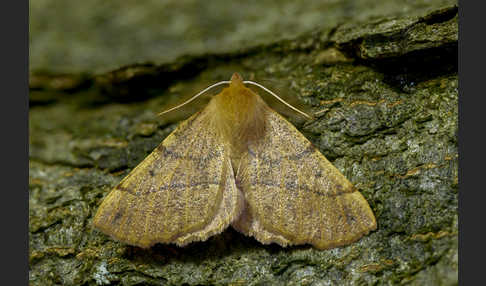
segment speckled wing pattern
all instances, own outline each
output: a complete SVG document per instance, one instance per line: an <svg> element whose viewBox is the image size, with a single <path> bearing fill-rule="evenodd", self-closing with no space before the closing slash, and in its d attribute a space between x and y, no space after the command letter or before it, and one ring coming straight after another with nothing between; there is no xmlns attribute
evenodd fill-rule
<svg viewBox="0 0 486 286"><path fill-rule="evenodd" d="M207 125L208 116L204 110L182 123L142 162L109 193L100 206L94 218L94 226L118 240L135 246L148 247L156 243L175 243L181 246L194 241L201 241L224 230L240 213L243 201L240 193L236 188L233 171L225 145L220 142L220 137L213 134L214 130L208 130Z"/></svg>
<svg viewBox="0 0 486 286"><path fill-rule="evenodd" d="M241 161L236 178L237 185L244 194L246 206L238 219L231 225L244 234L252 236L264 244L275 242L283 246L308 243L320 249L325 249L348 244L357 240L371 230L376 229L376 220L367 202L359 192L295 127L274 111L267 109L265 116L266 125L264 139L248 144L248 151Z"/></svg>

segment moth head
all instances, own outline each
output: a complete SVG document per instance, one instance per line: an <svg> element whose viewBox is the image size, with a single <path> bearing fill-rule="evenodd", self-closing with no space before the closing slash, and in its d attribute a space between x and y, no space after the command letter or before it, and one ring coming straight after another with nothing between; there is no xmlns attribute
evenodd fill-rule
<svg viewBox="0 0 486 286"><path fill-rule="evenodd" d="M231 82L230 85L232 84L236 85L241 84L243 84L243 79L239 73L235 72L232 76L230 82Z"/></svg>

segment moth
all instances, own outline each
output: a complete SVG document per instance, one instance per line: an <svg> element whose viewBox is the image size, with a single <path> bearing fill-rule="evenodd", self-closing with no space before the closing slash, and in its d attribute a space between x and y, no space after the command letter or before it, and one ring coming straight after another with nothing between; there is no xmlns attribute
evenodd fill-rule
<svg viewBox="0 0 486 286"><path fill-rule="evenodd" d="M157 243L174 243L181 247L195 241L203 241L216 234L220 233L230 225L236 230L265 244L276 243L282 246L305 244L310 244L319 249L327 249L352 243L376 228L376 220L370 206L361 194L291 123L274 111L253 91L244 85L252 81L245 81L235 72L230 81L220 82L229 86L213 97L205 108L184 121L149 155L124 178L103 200L93 220L95 227L116 240L132 245L147 248Z"/></svg>

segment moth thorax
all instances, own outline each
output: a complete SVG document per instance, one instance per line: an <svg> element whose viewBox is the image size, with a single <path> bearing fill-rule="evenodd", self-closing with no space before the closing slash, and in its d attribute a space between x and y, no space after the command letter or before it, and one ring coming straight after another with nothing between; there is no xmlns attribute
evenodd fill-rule
<svg viewBox="0 0 486 286"><path fill-rule="evenodd" d="M210 105L214 123L216 129L220 134L232 147L236 151L246 148L247 142L258 140L262 137L265 129L265 120L264 120L266 104L258 95L242 85L237 87L232 86L223 90L223 92L214 97Z"/></svg>

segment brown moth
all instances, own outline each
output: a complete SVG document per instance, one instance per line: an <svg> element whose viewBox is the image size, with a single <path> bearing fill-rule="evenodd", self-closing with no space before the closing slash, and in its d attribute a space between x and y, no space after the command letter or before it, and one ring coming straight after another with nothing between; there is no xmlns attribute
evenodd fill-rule
<svg viewBox="0 0 486 286"><path fill-rule="evenodd" d="M295 127L273 110L255 93L245 86L241 77L236 72L232 77L228 87L214 97L204 109L183 122L149 155L112 190L102 202L94 218L94 226L115 239L128 244L146 248L158 243L173 243L182 246L194 241L203 241L213 235L220 233L230 225L243 234L254 237L263 244L276 243L283 246L309 243L319 249L327 249L352 243L376 228L376 221L373 213L364 197Z"/></svg>

